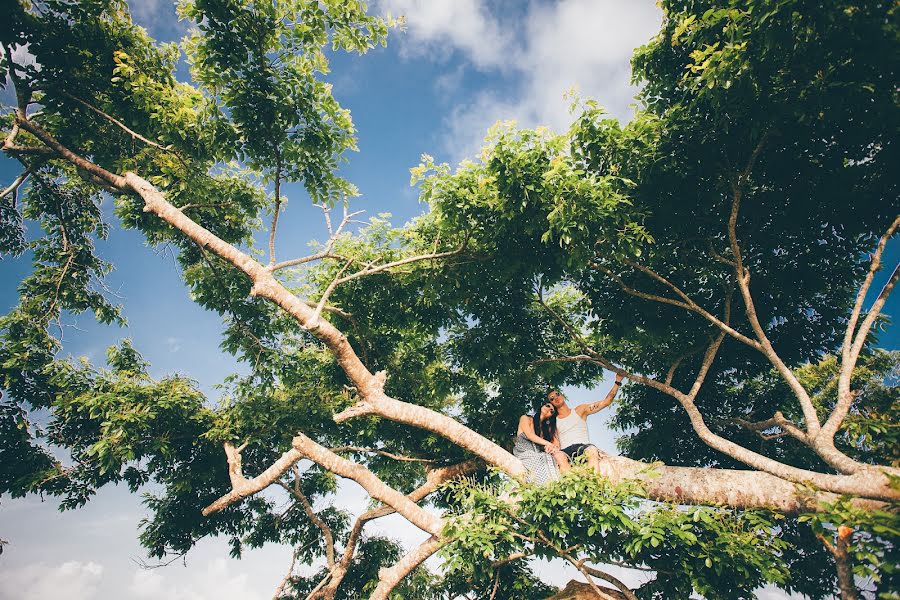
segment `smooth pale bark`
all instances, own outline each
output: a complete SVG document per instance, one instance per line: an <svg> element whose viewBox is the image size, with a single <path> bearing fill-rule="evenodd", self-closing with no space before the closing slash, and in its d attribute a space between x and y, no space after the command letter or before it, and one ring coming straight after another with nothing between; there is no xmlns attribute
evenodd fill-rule
<svg viewBox="0 0 900 600"><path fill-rule="evenodd" d="M379 508L369 510L361 515L354 524L349 536L341 559L329 574L329 579L327 583L315 597L330 599L334 597L348 570L355 552L357 542L364 526L367 522L387 516L397 511L391 507L386 505ZM459 477L467 475L484 468L484 463L479 459L472 459L457 464L430 470L427 475L425 483L407 495L410 500L417 503L435 491L445 482Z"/></svg>
<svg viewBox="0 0 900 600"><path fill-rule="evenodd" d="M275 483L278 479L282 475L304 456L294 448L287 451L271 466L257 476L251 479L246 479L242 472L240 450L236 449L231 443L226 443L225 448L232 487L232 490L202 510L204 516L220 511L230 505L256 493Z"/></svg>
<svg viewBox="0 0 900 600"><path fill-rule="evenodd" d="M339 423L354 417L369 414L376 414L384 418L430 431L444 437L501 469L515 479L523 480L526 473L522 463L501 447L450 417L421 406L396 400L383 394L378 394L336 415L334 420Z"/></svg>
<svg viewBox="0 0 900 600"><path fill-rule="evenodd" d="M361 465L348 461L313 441L302 433L293 439L293 447L302 454L325 469L345 478L353 479L367 491L371 497L392 507L414 525L434 536L440 536L444 523L440 517L422 508L400 492L388 486L373 473Z"/></svg>
<svg viewBox="0 0 900 600"><path fill-rule="evenodd" d="M387 600L394 587L413 570L426 560L448 542L436 537L432 537L404 556L390 568L381 569L379 573L379 583L368 600Z"/></svg>
<svg viewBox="0 0 900 600"><path fill-rule="evenodd" d="M838 499L838 495L820 492L809 494L793 483L758 471L666 466L660 463L651 465L619 456L601 455L599 469L601 474L615 484L631 480L640 481L649 499L680 504L722 505L740 509L762 508L776 510L785 514L795 514L819 510L820 502L833 502ZM884 505L880 501L857 500L857 507L877 508Z"/></svg>

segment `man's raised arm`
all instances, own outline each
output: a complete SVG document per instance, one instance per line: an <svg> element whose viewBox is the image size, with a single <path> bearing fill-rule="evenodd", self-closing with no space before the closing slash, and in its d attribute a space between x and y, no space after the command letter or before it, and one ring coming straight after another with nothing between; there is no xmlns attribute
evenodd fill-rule
<svg viewBox="0 0 900 600"><path fill-rule="evenodd" d="M613 401L619 389L623 376L618 373L610 390L604 399L596 402L578 405L575 410L582 418L586 418L587 416L595 413L609 406Z"/></svg>

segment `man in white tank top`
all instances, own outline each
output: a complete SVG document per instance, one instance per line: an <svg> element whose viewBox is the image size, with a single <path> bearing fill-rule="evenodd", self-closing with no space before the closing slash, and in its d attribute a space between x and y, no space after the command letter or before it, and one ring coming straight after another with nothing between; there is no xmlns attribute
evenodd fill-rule
<svg viewBox="0 0 900 600"><path fill-rule="evenodd" d="M582 455L586 456L590 466L599 472L599 449L590 442L586 420L587 416L598 412L611 404L620 386L623 377L617 373L615 381L611 389L603 400L579 405L572 409L567 405L565 396L557 390L552 390L548 395L548 399L557 412L557 431L560 449L571 459Z"/></svg>

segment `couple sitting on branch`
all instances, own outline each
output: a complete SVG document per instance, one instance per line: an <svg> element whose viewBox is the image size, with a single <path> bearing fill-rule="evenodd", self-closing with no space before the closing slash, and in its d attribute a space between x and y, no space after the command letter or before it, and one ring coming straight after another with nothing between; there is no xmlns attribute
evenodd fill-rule
<svg viewBox="0 0 900 600"><path fill-rule="evenodd" d="M520 416L513 454L520 459L529 473L530 480L536 483L544 483L555 479L570 468L571 461L580 456L585 456L590 467L599 472L600 450L590 442L586 420L587 416L598 412L611 404L620 386L623 377L617 374L612 388L603 400L591 403L580 404L573 409L568 406L565 396L558 390L549 391L548 401L540 406L533 415Z"/></svg>

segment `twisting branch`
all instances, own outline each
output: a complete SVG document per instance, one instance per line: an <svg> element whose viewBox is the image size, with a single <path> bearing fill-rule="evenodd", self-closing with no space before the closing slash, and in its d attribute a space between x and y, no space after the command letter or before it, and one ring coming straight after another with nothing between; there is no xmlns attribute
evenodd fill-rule
<svg viewBox="0 0 900 600"><path fill-rule="evenodd" d="M732 419L732 422L746 429L757 433L764 439L774 439L781 436L766 436L761 432L777 427L783 430L785 434L789 435L804 443L808 443L808 439L805 432L795 425L783 415L782 411L777 411L772 418L761 421L752 422L741 418Z"/></svg>
<svg viewBox="0 0 900 600"><path fill-rule="evenodd" d="M820 439L825 443L833 443L833 439L849 411L854 396L851 390L851 380L858 358L869 332L897 281L900 270L900 264L896 265L891 275L857 331L856 326L875 275L881 267L881 258L887 243L900 226L900 216L897 216L880 239L872 256L867 274L858 292L855 303L849 318L841 349L841 364L838 378L837 403L822 429Z"/></svg>

